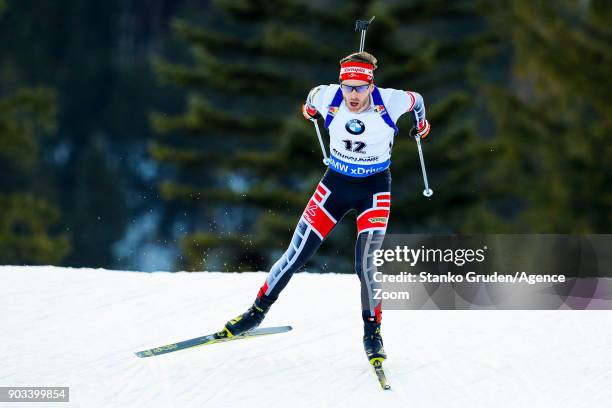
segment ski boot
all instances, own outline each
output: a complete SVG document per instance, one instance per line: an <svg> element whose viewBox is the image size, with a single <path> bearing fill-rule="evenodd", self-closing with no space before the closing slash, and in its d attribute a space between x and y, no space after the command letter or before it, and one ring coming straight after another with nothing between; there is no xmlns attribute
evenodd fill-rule
<svg viewBox="0 0 612 408"><path fill-rule="evenodd" d="M365 352L370 363L374 366L382 365L382 363L387 357L383 345L383 341L380 332L380 328L381 324L374 321L365 320L364 323L364 335L363 339Z"/></svg>
<svg viewBox="0 0 612 408"><path fill-rule="evenodd" d="M256 299L252 306L244 313L228 321L220 332L215 334L215 338L224 338L238 336L256 328L263 320L271 305L272 304L260 299Z"/></svg>

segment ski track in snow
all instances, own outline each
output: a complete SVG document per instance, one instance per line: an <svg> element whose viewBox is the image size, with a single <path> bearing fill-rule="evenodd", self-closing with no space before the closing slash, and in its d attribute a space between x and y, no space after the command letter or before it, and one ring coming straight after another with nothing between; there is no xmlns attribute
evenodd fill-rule
<svg viewBox="0 0 612 408"><path fill-rule="evenodd" d="M349 275L329 274L296 274L261 326L292 325L294 330L288 333L191 349L144 359L136 358L134 351L208 334L221 328L225 321L249 307L265 277L265 273L147 273L49 267L0 266L0 317L2 349L0 356L0 386L70 386L70 403L44 403L45 407L283 407L501 407L604 407L612 400L611 311L385 311L382 332L389 358L384 366L393 391L382 391L363 351L358 277ZM40 403L0 404L0 406L41 407Z"/></svg>

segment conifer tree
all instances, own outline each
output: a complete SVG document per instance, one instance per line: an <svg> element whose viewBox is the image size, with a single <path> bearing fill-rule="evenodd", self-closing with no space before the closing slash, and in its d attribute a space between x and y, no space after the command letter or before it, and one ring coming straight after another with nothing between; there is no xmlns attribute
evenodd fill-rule
<svg viewBox="0 0 612 408"><path fill-rule="evenodd" d="M58 209L45 198L44 192L48 191L44 169L40 162L42 154L39 149L41 138L52 134L55 124L55 96L49 89L39 88L17 87L0 77L0 172L1 176L0 181L0 264L41 264L58 263L65 257L70 248L68 235L64 233L57 233L56 229L60 216Z"/></svg>
<svg viewBox="0 0 612 408"><path fill-rule="evenodd" d="M612 65L612 31L610 27L612 8L606 1L550 3L546 2L511 1L501 3L489 15L513 55L509 69L513 79L505 84L491 84L486 90L494 125L494 158L487 178L496 199L498 213L507 219L507 232L563 233L607 233L612 227L612 147L610 143L612 107L610 69Z"/></svg>

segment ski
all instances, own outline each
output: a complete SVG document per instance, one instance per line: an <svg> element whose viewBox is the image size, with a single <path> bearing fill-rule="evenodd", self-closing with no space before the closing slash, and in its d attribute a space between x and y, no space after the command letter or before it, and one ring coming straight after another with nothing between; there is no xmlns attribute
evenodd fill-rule
<svg viewBox="0 0 612 408"><path fill-rule="evenodd" d="M238 336L230 337L218 337L216 333L187 340L137 352L134 352L136 356L143 358L160 355L186 349L205 345L209 345L219 343L236 340L245 339L287 332L293 329L291 326L279 326L277 327L257 328Z"/></svg>
<svg viewBox="0 0 612 408"><path fill-rule="evenodd" d="M376 375L378 379L379 383L383 390L390 390L391 388L386 378L386 376L382 366L382 361L381 361L377 359L373 359L371 363L374 369Z"/></svg>

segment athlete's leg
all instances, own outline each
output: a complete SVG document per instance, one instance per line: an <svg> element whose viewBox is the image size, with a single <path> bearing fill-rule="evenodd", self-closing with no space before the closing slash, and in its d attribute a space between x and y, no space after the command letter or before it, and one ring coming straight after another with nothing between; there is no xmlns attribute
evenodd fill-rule
<svg viewBox="0 0 612 408"><path fill-rule="evenodd" d="M383 361L386 357L380 330L382 318L382 300L379 295L382 284L373 278L378 269L373 261L373 255L375 251L381 248L383 242L390 213L390 191L383 191L374 194L358 206L357 227L358 233L355 251L355 270L359 277L361 284L362 317L364 322L364 348L368 359L371 363Z"/></svg>
<svg viewBox="0 0 612 408"><path fill-rule="evenodd" d="M374 273L378 271L373 262L373 253L382 246L390 213L390 192L384 191L373 194L371 198L363 202L358 206L357 223L357 239L355 249L355 269L361 283L361 293L362 315L365 320L381 323L382 315L382 303L380 299L375 299L376 289L381 289L380 283L374 280Z"/></svg>
<svg viewBox="0 0 612 408"><path fill-rule="evenodd" d="M337 186L333 184L333 180L324 178L319 184L307 205L298 223L288 248L272 267L264 284L260 289L257 298L270 303L275 301L292 276L294 272L301 268L314 254L326 237L349 208L336 190Z"/></svg>
<svg viewBox="0 0 612 408"><path fill-rule="evenodd" d="M350 203L342 192L344 187L338 179L326 173L308 203L298 223L288 248L272 267L263 285L260 289L253 305L248 311L226 323L225 327L218 335L224 337L240 334L256 327L260 324L271 305L277 300L280 293L287 284L294 272L301 268L316 251L335 225L350 208Z"/></svg>

